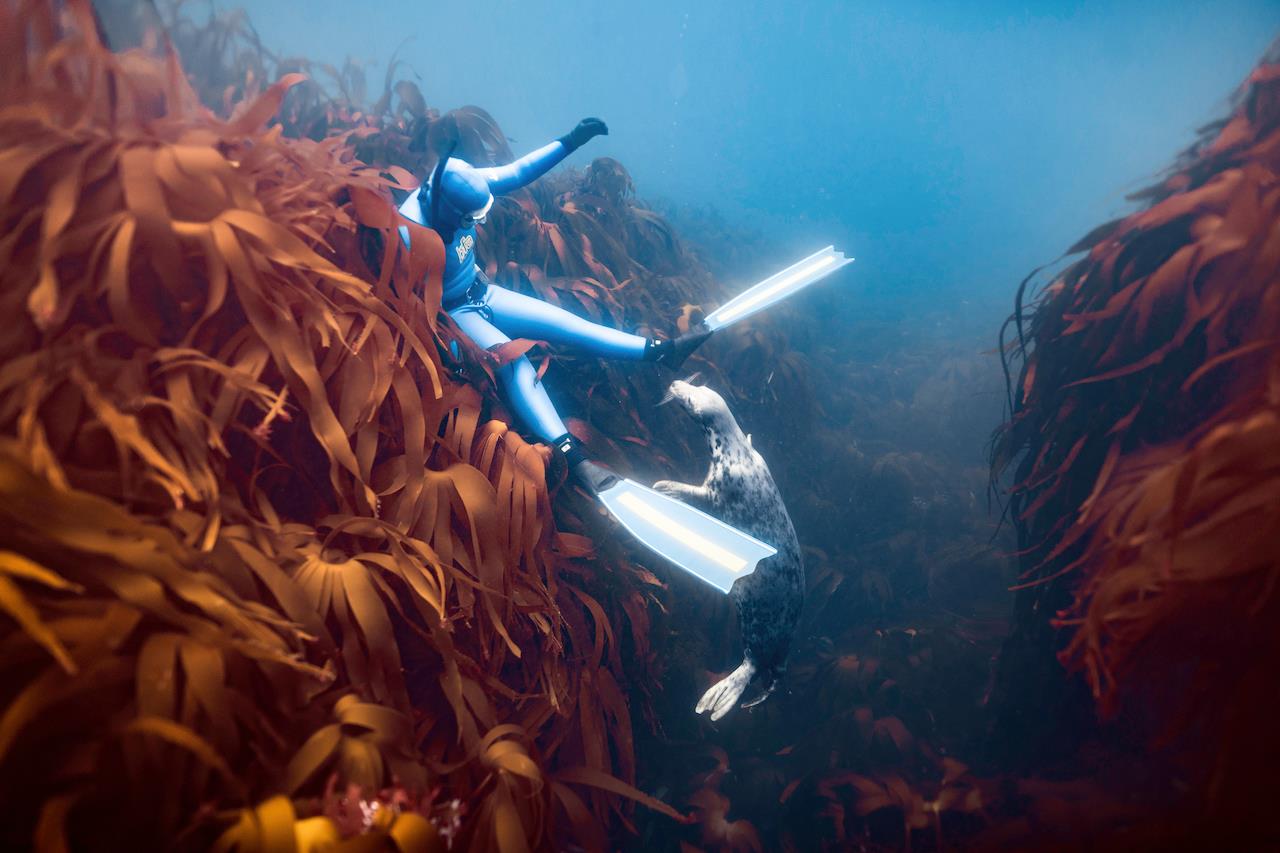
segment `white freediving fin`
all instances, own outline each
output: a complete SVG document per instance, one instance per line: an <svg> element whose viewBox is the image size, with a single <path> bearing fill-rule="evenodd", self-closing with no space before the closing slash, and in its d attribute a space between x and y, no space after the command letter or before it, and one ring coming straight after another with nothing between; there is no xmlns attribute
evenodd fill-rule
<svg viewBox="0 0 1280 853"><path fill-rule="evenodd" d="M727 594L736 580L754 571L759 561L777 553L776 549L697 509L628 479L621 479L598 492L598 497L624 528L649 549Z"/></svg>
<svg viewBox="0 0 1280 853"><path fill-rule="evenodd" d="M763 280L706 315L703 324L707 329L714 331L741 320L773 305L834 273L855 260L830 246Z"/></svg>

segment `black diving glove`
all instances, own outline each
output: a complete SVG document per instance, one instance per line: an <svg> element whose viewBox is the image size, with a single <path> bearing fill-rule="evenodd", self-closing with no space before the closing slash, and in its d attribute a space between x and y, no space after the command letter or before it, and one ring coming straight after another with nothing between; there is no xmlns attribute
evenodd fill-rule
<svg viewBox="0 0 1280 853"><path fill-rule="evenodd" d="M597 135L608 135L608 127L602 120L592 117L584 119L570 132L558 139L570 153L575 150Z"/></svg>
<svg viewBox="0 0 1280 853"><path fill-rule="evenodd" d="M665 340L652 339L647 342L643 358L648 361L653 361L672 370L678 370L687 358L703 343L711 336L713 330L699 329L681 335L675 339Z"/></svg>

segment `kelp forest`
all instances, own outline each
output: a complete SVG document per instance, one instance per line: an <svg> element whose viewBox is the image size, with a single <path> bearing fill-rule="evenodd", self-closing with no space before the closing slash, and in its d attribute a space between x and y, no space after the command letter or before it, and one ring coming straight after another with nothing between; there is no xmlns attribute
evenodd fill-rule
<svg viewBox="0 0 1280 853"><path fill-rule="evenodd" d="M528 339L479 350L440 309L444 244L418 224L406 249L395 207L433 168L447 119L463 159L484 166L514 159L498 115L431 104L416 78L428 60L391 56L385 79L272 52L243 11L85 0L2 0L0 15L0 295L7 320L0 351L0 842L9 850L427 851L1253 849L1279 840L1270 812L1280 675L1280 56L1265 58L1230 101L1230 111L1136 198L1135 213L1092 230L1051 268L1008 286L1011 317L978 347L913 334L874 318L836 347L827 314L783 308L716 334L683 368L722 393L772 469L803 543L808 593L782 690L716 724L692 713L698 695L742 658L730 602L627 540L548 447L523 436L495 387L496 370L527 354L596 459L638 479L700 479L708 461L703 435L677 407L658 405L671 378L647 365L603 362ZM586 158L498 201L480 231L478 261L493 281L614 326L667 337L686 331L764 264L762 242L707 211L660 211L644 203L623 162Z"/></svg>

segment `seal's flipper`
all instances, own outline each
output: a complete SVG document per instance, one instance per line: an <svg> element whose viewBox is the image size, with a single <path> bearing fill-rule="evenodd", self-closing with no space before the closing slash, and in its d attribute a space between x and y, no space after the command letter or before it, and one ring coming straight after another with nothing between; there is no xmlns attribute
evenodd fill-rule
<svg viewBox="0 0 1280 853"><path fill-rule="evenodd" d="M776 549L699 510L628 479L620 479L597 490L598 497L618 521L645 546L723 592L728 593L736 580L753 572L759 561L777 553Z"/></svg>
<svg viewBox="0 0 1280 853"><path fill-rule="evenodd" d="M717 721L727 714L735 705L751 681L755 673L755 668L749 661L745 661L725 678L711 686L702 696L695 709L696 713L701 714L710 711L712 720Z"/></svg>
<svg viewBox="0 0 1280 853"><path fill-rule="evenodd" d="M711 511L711 492L704 486L696 486L672 481L662 480L654 483L652 487L655 491L706 512Z"/></svg>

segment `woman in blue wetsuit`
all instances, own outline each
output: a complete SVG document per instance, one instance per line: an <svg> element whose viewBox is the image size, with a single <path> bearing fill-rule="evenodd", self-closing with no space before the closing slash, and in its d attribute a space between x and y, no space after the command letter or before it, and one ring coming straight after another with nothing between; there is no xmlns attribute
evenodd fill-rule
<svg viewBox="0 0 1280 853"><path fill-rule="evenodd" d="M691 333L672 340L649 339L590 322L561 308L494 284L475 264L476 225L484 221L496 196L513 191L537 179L594 136L609 133L601 119L586 118L569 133L506 166L476 168L462 160L444 155L429 179L400 206L401 215L435 230L445 242L442 305L465 334L484 350L518 337L544 340L608 358L662 363L676 369L710 332ZM570 435L527 358L522 356L499 369L497 377L509 405L524 427L562 452L576 478L595 491L604 487L614 476L587 459L577 439ZM407 226L400 231L406 245L409 239Z"/></svg>

